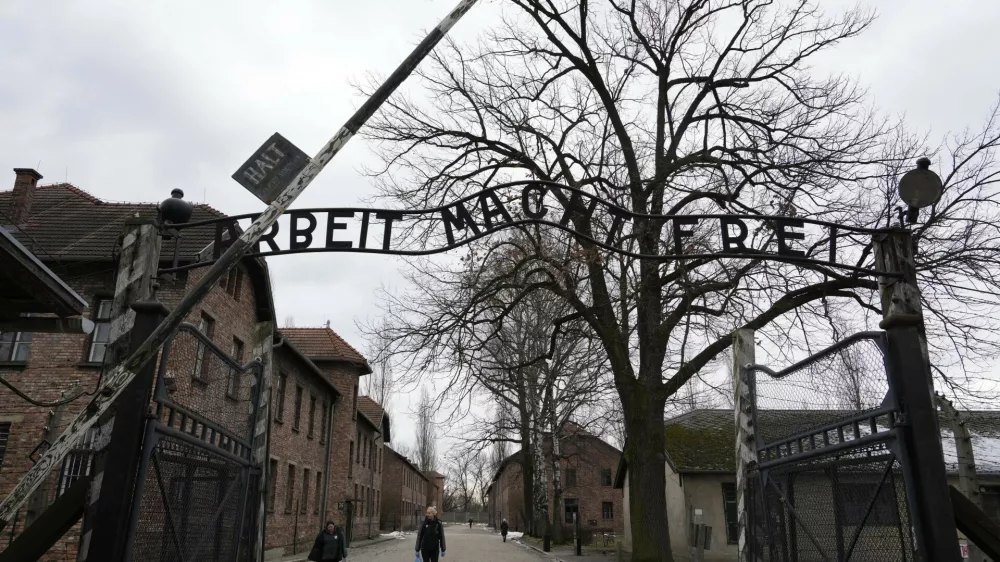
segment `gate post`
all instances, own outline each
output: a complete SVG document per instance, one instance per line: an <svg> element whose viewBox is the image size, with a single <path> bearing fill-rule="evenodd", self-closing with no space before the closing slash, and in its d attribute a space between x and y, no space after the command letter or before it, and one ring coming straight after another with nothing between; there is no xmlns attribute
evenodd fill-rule
<svg viewBox="0 0 1000 562"><path fill-rule="evenodd" d="M260 467L259 496L255 505L250 508L256 510L255 527L254 531L255 535L250 560L256 562L263 560L265 538L268 494L270 480L274 475L269 474L270 399L270 384L273 355L274 322L268 320L258 322L254 333L253 356L262 362L258 379L259 389L258 405L254 428L252 457L255 464ZM328 443L333 437L328 435ZM328 419L332 420L332 412Z"/></svg>
<svg viewBox="0 0 1000 562"><path fill-rule="evenodd" d="M157 363L154 359L144 366L115 402L115 421L104 462L104 470L99 483L101 492L95 505L94 518L91 530L89 550L86 560L116 562L128 559L128 554L124 552L131 515L139 498L133 497L140 461L145 424L156 374ZM156 301L144 301L131 305L137 313L131 335L133 350L143 343L168 313L164 305Z"/></svg>
<svg viewBox="0 0 1000 562"><path fill-rule="evenodd" d="M874 239L876 269L880 274L879 282L884 320L879 324L887 333L886 365L890 384L898 399L903 415L900 422L902 452L901 456L917 547L918 555L925 562L960 562L960 553L956 526L945 469L938 417L933 398L933 380L930 368L913 252L914 247L911 232L900 229L876 235Z"/></svg>
<svg viewBox="0 0 1000 562"><path fill-rule="evenodd" d="M750 562L752 559L749 552L748 511L747 503L748 499L747 482L750 465L756 460L754 430L752 412L753 399L747 379L748 374L747 366L755 362L755 352L754 329L738 329L733 334L733 369L734 408L736 431L736 487L739 531L738 536L738 562Z"/></svg>
<svg viewBox="0 0 1000 562"><path fill-rule="evenodd" d="M160 258L161 239L155 225L148 220L136 220L125 223L115 278L115 294L112 302L110 343L107 348L102 369L105 374L117 368L143 340L137 338L136 321L138 315L132 304L151 299L154 294L153 284ZM111 419L112 442L108 445L104 460L94 466L94 475L83 522L77 560L83 561L92 560L111 561L105 554L90 555L90 546L107 554L110 542L94 538L95 529L113 524L116 529L100 530L102 537L123 541L129 518L128 502L118 503L135 482L134 470L138 463L141 445L136 445L131 451L132 458L127 464L133 468L132 477L126 481L126 466L117 466L106 461L123 458L114 449L123 445L115 440L123 438L119 432L130 428L115 427L114 422L119 416L117 411L133 401L132 395L135 385L113 402L114 419ZM118 426L133 425L137 435L128 437L141 443L143 410ZM111 501L122 510L115 521L98 517L98 511L106 512ZM142 333L143 339L155 328L154 324ZM108 486L102 486L107 477ZM152 367L146 367L152 373Z"/></svg>

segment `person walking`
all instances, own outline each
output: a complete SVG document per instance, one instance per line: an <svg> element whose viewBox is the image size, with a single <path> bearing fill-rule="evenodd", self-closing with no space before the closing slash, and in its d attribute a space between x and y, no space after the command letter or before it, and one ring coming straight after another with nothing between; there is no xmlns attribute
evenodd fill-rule
<svg viewBox="0 0 1000 562"><path fill-rule="evenodd" d="M334 521L328 521L324 529L319 534L316 539L307 560L318 562L338 562L347 559L346 538L341 530L335 526Z"/></svg>
<svg viewBox="0 0 1000 562"><path fill-rule="evenodd" d="M439 550L441 558L445 556L446 545L444 532L442 523L437 516L437 511L435 507L428 507L426 511L426 515L420 526L416 540L416 551L422 558L423 562L438 562Z"/></svg>
<svg viewBox="0 0 1000 562"><path fill-rule="evenodd" d="M508 533L509 527L508 523L506 519L503 519L501 524L500 527L501 534L503 538L503 542L506 542L506 537Z"/></svg>
<svg viewBox="0 0 1000 562"><path fill-rule="evenodd" d="M469 518L469 528L472 529L473 525L473 518Z"/></svg>

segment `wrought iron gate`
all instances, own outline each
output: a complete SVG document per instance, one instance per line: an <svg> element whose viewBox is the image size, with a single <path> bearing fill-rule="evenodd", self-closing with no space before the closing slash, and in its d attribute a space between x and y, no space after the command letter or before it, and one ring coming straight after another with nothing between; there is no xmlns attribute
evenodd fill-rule
<svg viewBox="0 0 1000 562"><path fill-rule="evenodd" d="M191 324L183 324L163 346L154 393L154 413L148 420L126 551L131 560L167 562L204 561L241 561L250 559L250 547L255 539L257 510L253 500L259 496L263 471L252 461L252 439L258 413L261 364L257 359L243 365L243 345L234 339L232 354L227 354L202 333L212 331L207 324L200 330Z"/></svg>
<svg viewBox="0 0 1000 562"><path fill-rule="evenodd" d="M886 362L886 334L882 332L861 332L780 371L753 364L744 371L749 390L755 454L748 473L746 490L748 554L751 560L791 562L916 561L914 531L910 515L909 464L904 445L900 405Z"/></svg>

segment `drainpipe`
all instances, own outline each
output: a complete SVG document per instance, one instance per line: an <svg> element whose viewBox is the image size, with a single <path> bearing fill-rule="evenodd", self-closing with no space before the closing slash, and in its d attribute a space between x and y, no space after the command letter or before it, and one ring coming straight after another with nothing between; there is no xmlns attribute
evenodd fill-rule
<svg viewBox="0 0 1000 562"><path fill-rule="evenodd" d="M322 497L321 510L325 518L323 523L332 519L328 512L328 497L330 492L329 487L331 465L332 447L334 436L333 429L334 417L336 410L336 404L339 404L343 399L343 395L337 395L331 403L326 431L327 439L323 481L324 492Z"/></svg>
<svg viewBox="0 0 1000 562"><path fill-rule="evenodd" d="M369 494L371 502L369 506L368 515L369 520L368 525L368 538L371 539L371 531L372 507L375 501L374 497L375 495L374 487L375 471L372 466L372 462L369 462L369 467L371 474L369 490ZM380 430L375 429L376 439L381 438L382 434ZM377 463L378 456L376 453L375 457Z"/></svg>

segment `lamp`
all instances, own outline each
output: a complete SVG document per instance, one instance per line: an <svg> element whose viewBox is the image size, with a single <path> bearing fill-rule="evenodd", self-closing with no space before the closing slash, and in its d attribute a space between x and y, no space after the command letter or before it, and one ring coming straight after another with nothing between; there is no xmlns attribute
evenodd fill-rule
<svg viewBox="0 0 1000 562"><path fill-rule="evenodd" d="M931 162L928 158L924 157L917 160L917 168L904 174L899 183L898 188L900 199L908 205L907 222L911 224L916 222L919 214L919 209L927 207L937 203L941 196L943 188L942 182L939 175L929 169Z"/></svg>

